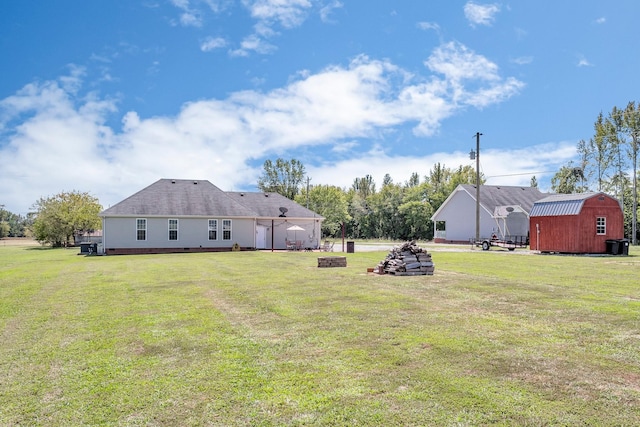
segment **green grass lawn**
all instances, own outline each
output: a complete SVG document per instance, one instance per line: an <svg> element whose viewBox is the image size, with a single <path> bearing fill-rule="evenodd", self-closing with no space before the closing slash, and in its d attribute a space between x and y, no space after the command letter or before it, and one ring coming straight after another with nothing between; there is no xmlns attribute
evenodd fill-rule
<svg viewBox="0 0 640 427"><path fill-rule="evenodd" d="M244 252L93 257L77 256L78 250L0 246L0 425L160 425L274 426L279 425L370 425L393 426L562 425L637 426L640 414L640 252L634 247L628 257L524 255L501 250L464 252L432 252L436 268L435 276L382 276L365 273L385 257L387 252L346 253L348 268L317 268L318 253Z"/></svg>

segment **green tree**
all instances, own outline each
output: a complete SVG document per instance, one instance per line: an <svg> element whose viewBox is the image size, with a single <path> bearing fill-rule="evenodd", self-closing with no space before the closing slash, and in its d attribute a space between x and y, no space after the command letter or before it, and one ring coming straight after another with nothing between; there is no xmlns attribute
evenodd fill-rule
<svg viewBox="0 0 640 427"><path fill-rule="evenodd" d="M476 172L474 168L468 165L464 166L460 165L457 169L450 169L438 163L431 169L429 176L426 177L426 182L429 188L427 192L428 196L428 200L435 212L459 184L470 184L475 185L476 181ZM481 172L480 179L481 186L487 180Z"/></svg>
<svg viewBox="0 0 640 427"><path fill-rule="evenodd" d="M0 221L0 238L10 237L9 236L9 235L11 228L8 222L6 221Z"/></svg>
<svg viewBox="0 0 640 427"><path fill-rule="evenodd" d="M400 214L404 225L404 232L402 238L406 240L411 240L418 239L425 240L433 238L433 225L431 218L434 212L431 206L428 202L418 201L413 200L402 204L397 208Z"/></svg>
<svg viewBox="0 0 640 427"><path fill-rule="evenodd" d="M621 129L623 135L623 139L626 143L628 148L627 152L631 160L633 177L632 182L632 244L637 245L637 222L638 214L637 191L637 170L638 154L640 147L640 105L636 106L635 102L629 102L623 113L623 119Z"/></svg>
<svg viewBox="0 0 640 427"><path fill-rule="evenodd" d="M0 205L0 238L8 237L10 232L10 226L8 222L8 220L9 212L4 209L4 205Z"/></svg>
<svg viewBox="0 0 640 427"><path fill-rule="evenodd" d="M98 215L102 208L97 199L87 193L73 191L71 192L64 192L48 198L42 198L34 204L35 218L33 225L34 238L42 243L51 244L54 248L71 243L75 233L94 230L101 227L101 221Z"/></svg>
<svg viewBox="0 0 640 427"><path fill-rule="evenodd" d="M551 179L551 187L553 192L564 194L569 194L583 192L584 187L581 183L584 177L582 168L577 167L573 167L571 161L567 166L563 166Z"/></svg>
<svg viewBox="0 0 640 427"><path fill-rule="evenodd" d="M405 185L407 187L415 187L419 185L420 183L420 178L418 173L414 171Z"/></svg>
<svg viewBox="0 0 640 427"><path fill-rule="evenodd" d="M266 160L263 166L264 170L262 175L259 177L257 185L260 190L264 192L275 192L293 200L299 192L306 175L305 168L301 162L295 159L287 160L279 158L274 162L270 160Z"/></svg>
<svg viewBox="0 0 640 427"><path fill-rule="evenodd" d="M0 230L0 237L26 237L26 228L28 224L28 219L20 215L12 213L4 209L4 205L0 205L0 224L5 224L1 226L3 230Z"/></svg>
<svg viewBox="0 0 640 427"><path fill-rule="evenodd" d="M625 207L625 215L631 215L631 234L633 244L637 244L636 230L637 226L637 163L640 141L640 106L636 106L636 102L629 102L624 109L614 107L606 118L600 112L594 125L594 137L586 145L582 140L578 147L578 151L582 157L582 166L585 173L585 179L589 179L592 173L596 176L598 190L610 193L615 193ZM626 179L624 170L630 166L633 176L630 181ZM626 209L628 199L631 200L632 209ZM630 186L632 191L628 192L626 186ZM628 222L625 216L625 223Z"/></svg>
<svg viewBox="0 0 640 427"><path fill-rule="evenodd" d="M352 186L346 194L348 206L348 210L351 220L348 222L346 231L349 236L355 238L369 238L376 237L371 214L370 199L376 192L376 186L374 180L369 174L364 177L354 179Z"/></svg>
<svg viewBox="0 0 640 427"><path fill-rule="evenodd" d="M338 187L329 185L316 185L310 187L308 196L309 204L309 209L323 216L325 219L322 224L322 231L323 237L328 236L337 236L341 230L343 223L350 220L346 195L344 191ZM303 189L301 194L296 197L296 201L300 204L306 203L307 198L306 189Z"/></svg>
<svg viewBox="0 0 640 427"><path fill-rule="evenodd" d="M611 169L616 163L617 137L614 126L610 120L605 120L602 113L600 113L594 125L595 134L585 146L584 154L586 155L585 160L589 158L593 159L592 165L595 169L596 178L598 191L603 191L606 182L610 177ZM588 169L587 164L583 165L583 171L586 175ZM579 144L579 152L582 151Z"/></svg>
<svg viewBox="0 0 640 427"><path fill-rule="evenodd" d="M376 188L375 183L373 179L370 175L366 175L365 177L361 178L356 178L352 185L352 189L363 199L365 199L376 192Z"/></svg>
<svg viewBox="0 0 640 427"><path fill-rule="evenodd" d="M380 191L368 198L368 204L371 210L369 217L374 235L371 237L397 239L401 238L404 226L402 220L399 210L399 206L403 203L404 190L401 186L393 183L388 173L385 177L385 182Z"/></svg>

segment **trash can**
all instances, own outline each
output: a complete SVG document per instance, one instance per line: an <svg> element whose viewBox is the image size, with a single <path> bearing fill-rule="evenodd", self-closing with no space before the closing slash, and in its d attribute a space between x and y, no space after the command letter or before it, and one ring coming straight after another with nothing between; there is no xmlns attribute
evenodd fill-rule
<svg viewBox="0 0 640 427"><path fill-rule="evenodd" d="M619 250L619 240L606 240L606 253L609 254L613 255L617 255Z"/></svg>
<svg viewBox="0 0 640 427"><path fill-rule="evenodd" d="M347 253L354 253L355 251L355 242L351 241L347 241Z"/></svg>

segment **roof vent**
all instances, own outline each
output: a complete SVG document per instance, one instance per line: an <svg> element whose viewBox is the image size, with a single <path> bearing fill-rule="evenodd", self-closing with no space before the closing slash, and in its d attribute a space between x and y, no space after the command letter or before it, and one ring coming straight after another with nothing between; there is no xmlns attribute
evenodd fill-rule
<svg viewBox="0 0 640 427"><path fill-rule="evenodd" d="M174 184L177 182L174 180L172 180L171 183Z"/></svg>
<svg viewBox="0 0 640 427"><path fill-rule="evenodd" d="M269 197L269 194L267 193L263 194L266 196L264 197Z"/></svg>
<svg viewBox="0 0 640 427"><path fill-rule="evenodd" d="M193 184L196 185L199 183L196 181L194 181Z"/></svg>
<svg viewBox="0 0 640 427"><path fill-rule="evenodd" d="M244 193L240 193L240 196L244 196Z"/></svg>

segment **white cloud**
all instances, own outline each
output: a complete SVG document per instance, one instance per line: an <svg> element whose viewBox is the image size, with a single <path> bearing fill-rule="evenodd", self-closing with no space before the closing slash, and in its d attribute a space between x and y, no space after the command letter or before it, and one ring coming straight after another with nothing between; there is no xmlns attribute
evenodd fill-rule
<svg viewBox="0 0 640 427"><path fill-rule="evenodd" d="M599 17L601 18L597 18L595 21L596 24L602 24L606 23L606 17Z"/></svg>
<svg viewBox="0 0 640 427"><path fill-rule="evenodd" d="M530 64L533 62L534 58L531 56L520 56L522 57L518 57L511 60L511 62L516 64L519 65L525 65Z"/></svg>
<svg viewBox="0 0 640 427"><path fill-rule="evenodd" d="M243 2L250 12L252 16L260 21L272 23L276 22L285 28L293 28L299 26L306 18L308 9L311 9L311 3L307 0L243 0Z"/></svg>
<svg viewBox="0 0 640 427"><path fill-rule="evenodd" d="M254 33L244 37L242 42L240 48L230 50L229 55L239 57L246 57L253 53L264 54L269 54L277 50L276 46L267 40L280 34L274 29L275 25L285 29L291 29L300 26L305 21L312 6L311 2L307 0L243 0L242 2L256 22L254 25ZM337 0L334 4L338 7L342 5Z"/></svg>
<svg viewBox="0 0 640 427"><path fill-rule="evenodd" d="M171 0L171 2L175 7L180 8L182 12L179 18L180 25L185 26L191 26L198 27L202 26L202 17L197 9L193 8L189 0Z"/></svg>
<svg viewBox="0 0 640 427"><path fill-rule="evenodd" d="M483 56L475 53L460 43L456 42L449 42L437 47L425 64L432 70L441 73L449 80L457 82L468 79L491 80L498 80L498 66Z"/></svg>
<svg viewBox="0 0 640 427"><path fill-rule="evenodd" d="M219 13L227 9L233 2L233 0L203 0L205 4L207 4L208 5L210 10L215 13Z"/></svg>
<svg viewBox="0 0 640 427"><path fill-rule="evenodd" d="M495 15L500 11L500 6L497 4L486 4L482 5L469 1L464 5L464 12L465 16L472 26L479 25L483 25L488 26L492 25L495 19Z"/></svg>
<svg viewBox="0 0 640 427"><path fill-rule="evenodd" d="M578 59L577 66L580 67L592 67L593 65L587 58L580 54L579 56L578 54Z"/></svg>
<svg viewBox="0 0 640 427"><path fill-rule="evenodd" d="M227 46L227 42L224 38L220 37L208 37L201 43L200 47L202 51L207 52L217 49L222 48Z"/></svg>
<svg viewBox="0 0 640 427"><path fill-rule="evenodd" d="M440 31L440 27L437 23L429 22L419 22L417 25L418 28L422 30L431 30Z"/></svg>
<svg viewBox="0 0 640 427"><path fill-rule="evenodd" d="M255 34L253 34L246 37L241 43L240 48L233 50L229 52L231 56L242 57L248 56L252 52L263 54L267 54L272 52L276 50L276 46L272 45L264 39Z"/></svg>
<svg viewBox="0 0 640 427"><path fill-rule="evenodd" d="M447 84L447 91L451 94L451 98L454 104L469 105L480 108L484 107L493 103L500 102L516 94L523 88L525 84L513 78L502 79L498 72L498 66L483 56L475 53L462 44L455 42L450 42L439 46L425 63L428 68L435 72L440 73L446 78L442 81Z"/></svg>
<svg viewBox="0 0 640 427"><path fill-rule="evenodd" d="M321 5L314 0L242 0L241 3L254 21L253 32L245 36L240 43L240 47L228 50L231 56L245 57L255 53L264 55L272 53L278 48L268 40L280 35L280 30L289 30L301 26L307 19L310 13L317 12L322 22L331 23L331 16L335 10L344 7L343 3L339 0L330 0L327 4ZM212 12L218 14L231 8L234 0L170 0L171 4L180 10L179 18L170 20L172 26L202 27L208 12ZM229 45L231 41L218 38L210 38L201 43L200 49L205 52Z"/></svg>
<svg viewBox="0 0 640 427"><path fill-rule="evenodd" d="M323 22L328 23L332 23L334 22L331 17L334 11L335 10L344 7L343 3L337 0L335 0L320 8L320 17Z"/></svg>
<svg viewBox="0 0 640 427"><path fill-rule="evenodd" d="M340 174L350 181L366 174L389 173L399 181L408 170L427 170L434 156L400 157L383 149L386 135L395 133L399 127L413 127L414 134L426 136L436 133L443 120L470 106L479 107L503 101L517 92L523 83L499 75L497 66L459 43L448 43L437 48L426 62L428 76L413 76L389 61L360 56L346 66L330 66L316 73L301 72L283 87L267 92L247 90L233 93L224 99L200 100L184 104L176 116L141 117L134 111L123 113L121 129L106 125L116 112L116 101L81 94L82 69L71 67L71 74L54 81L29 84L14 95L0 101L0 186L3 190L3 202L10 211L23 212L40 197L74 189L92 192L107 206L160 178L185 178L208 179L227 191L253 185L261 171L250 166L256 160L321 145L327 155L321 168L308 164L315 182L338 183ZM463 158L457 153L447 155L451 159ZM368 149L370 154L362 156L359 151ZM333 155L343 159L334 164Z"/></svg>

